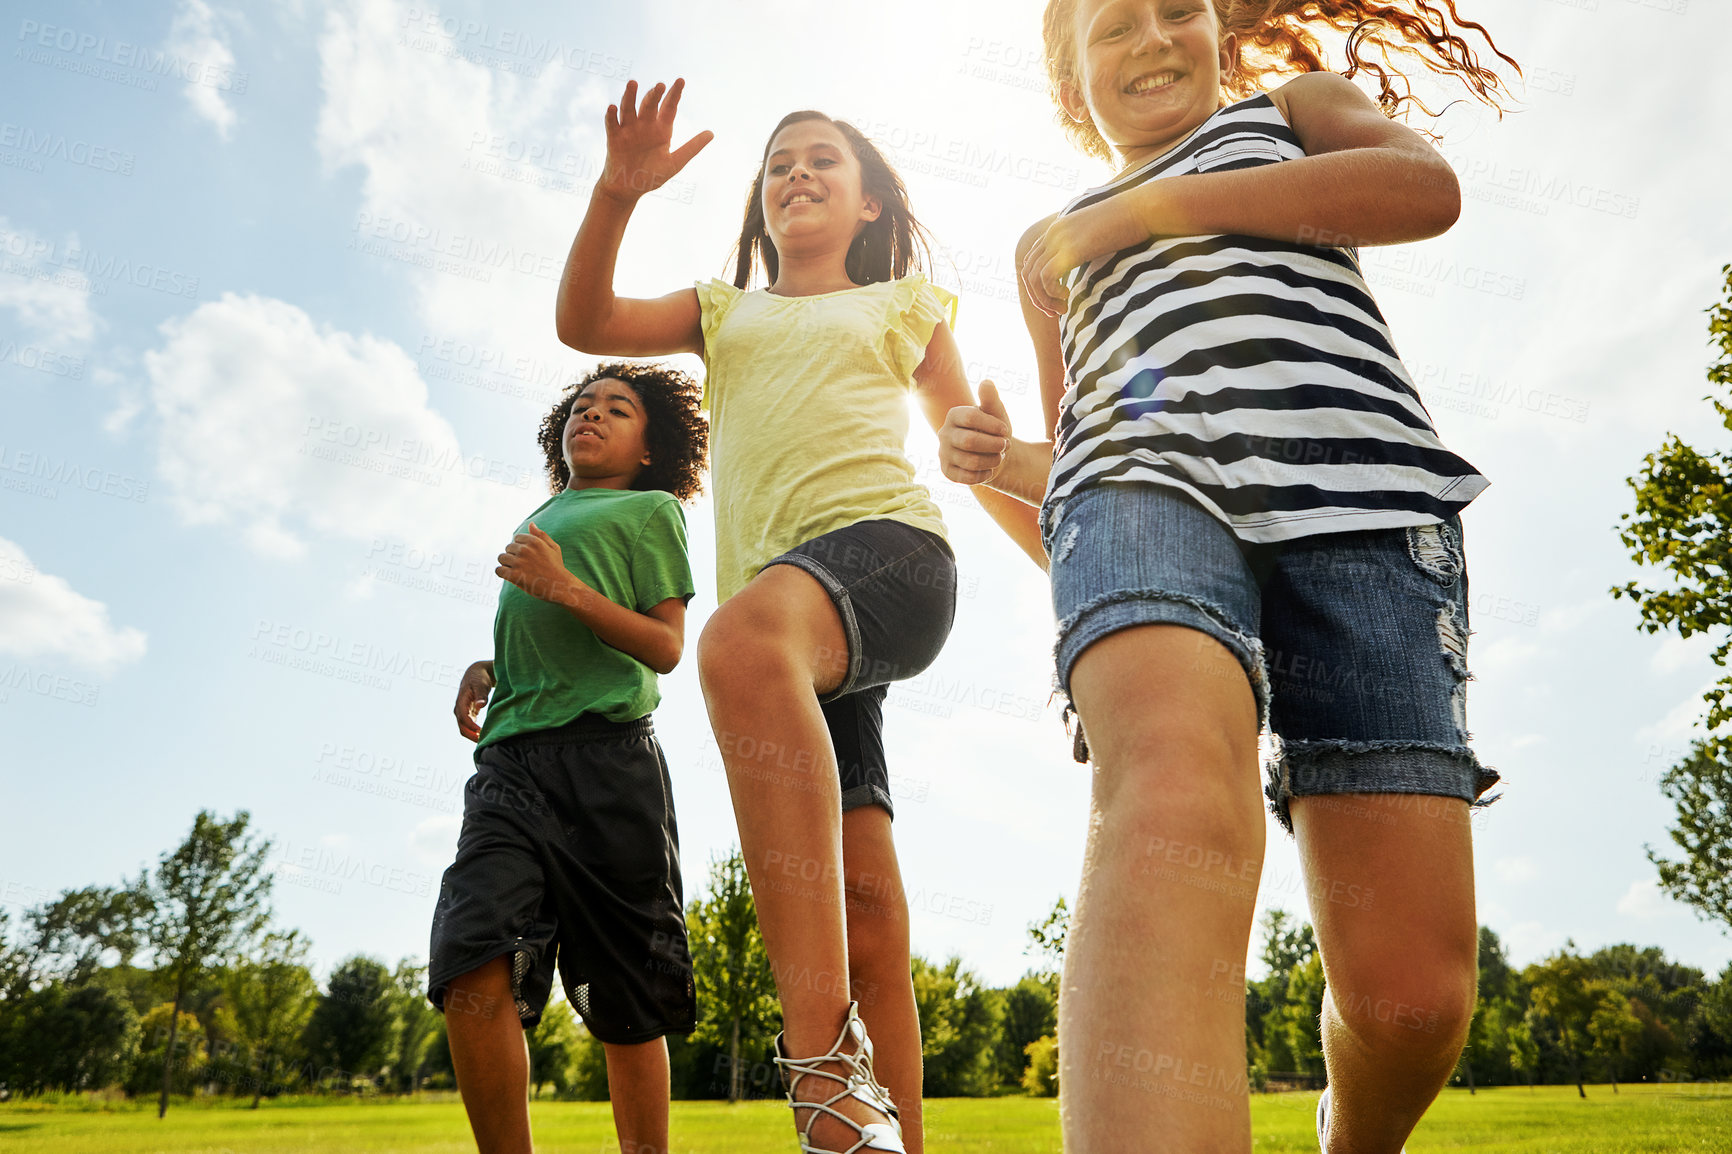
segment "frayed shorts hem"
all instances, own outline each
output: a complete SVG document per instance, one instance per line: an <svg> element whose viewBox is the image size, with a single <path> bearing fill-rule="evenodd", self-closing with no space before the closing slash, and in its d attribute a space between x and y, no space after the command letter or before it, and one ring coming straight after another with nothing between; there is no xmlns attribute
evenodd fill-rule
<svg viewBox="0 0 1732 1154"><path fill-rule="evenodd" d="M1243 668L1255 698L1260 727L1268 725L1269 679L1261 640L1232 627L1224 611L1188 594L1156 589L1113 591L1086 602L1059 625L1055 654L1058 688L1067 700L1071 698L1070 678L1076 663L1086 649L1114 633L1144 625L1169 624L1191 628L1218 641L1231 652Z"/></svg>
<svg viewBox="0 0 1732 1154"><path fill-rule="evenodd" d="M1479 808L1497 800L1484 794L1501 779L1495 770L1482 765L1469 747L1419 742L1358 742L1339 740L1299 740L1279 743L1267 767L1265 793L1270 811L1290 835L1293 831L1290 808L1291 798L1346 794L1397 794L1459 799Z"/></svg>

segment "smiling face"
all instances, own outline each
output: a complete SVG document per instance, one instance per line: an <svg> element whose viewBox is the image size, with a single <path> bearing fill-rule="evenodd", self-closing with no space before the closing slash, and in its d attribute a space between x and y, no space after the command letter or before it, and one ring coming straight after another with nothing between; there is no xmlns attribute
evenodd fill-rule
<svg viewBox="0 0 1732 1154"><path fill-rule="evenodd" d="M770 142L765 163L761 200L766 230L781 256L836 247L844 251L865 225L879 218L881 203L863 191L861 165L838 127L826 120L807 119L785 126Z"/></svg>
<svg viewBox="0 0 1732 1154"><path fill-rule="evenodd" d="M605 377L592 382L579 393L564 426L562 439L565 461L571 477L567 489L599 487L629 489L643 467L649 464L646 436L647 419L641 398L630 386L614 378Z"/></svg>
<svg viewBox="0 0 1732 1154"><path fill-rule="evenodd" d="M1089 120L1129 167L1174 147L1220 107L1222 72L1231 65L1233 41L1222 37L1212 0L1080 0L1075 15L1075 80L1060 86L1060 99L1067 115L1081 123Z"/></svg>

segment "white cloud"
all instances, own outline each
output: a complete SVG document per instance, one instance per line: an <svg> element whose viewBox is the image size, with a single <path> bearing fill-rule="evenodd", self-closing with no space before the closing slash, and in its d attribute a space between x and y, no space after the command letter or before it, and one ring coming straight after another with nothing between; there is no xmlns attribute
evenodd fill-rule
<svg viewBox="0 0 1732 1154"><path fill-rule="evenodd" d="M223 79L234 76L235 57L219 31L217 15L204 0L182 0L170 29L166 50L196 66L196 73L189 68L189 81L185 89L186 98L196 114L213 125L222 139L227 142L237 120L237 114L224 95Z"/></svg>
<svg viewBox="0 0 1732 1154"><path fill-rule="evenodd" d="M601 125L607 98L595 76L563 65L554 24L543 48L528 54L480 49L451 23L391 0L354 0L328 11L320 44L324 101L318 125L319 154L332 171L355 165L365 172L354 238L356 248L405 272L423 323L442 340L465 340L536 360L571 359L553 333L553 304L561 271L603 152Z"/></svg>
<svg viewBox="0 0 1732 1154"><path fill-rule="evenodd" d="M1538 868L1530 858L1524 857L1502 858L1496 862L1496 871L1500 880L1506 883L1521 883L1533 880L1538 876Z"/></svg>
<svg viewBox="0 0 1732 1154"><path fill-rule="evenodd" d="M300 309L276 299L228 294L162 326L165 344L144 357L158 429L158 473L176 511L190 523L238 527L247 546L268 557L295 557L305 549L305 534L353 540L389 537L425 545L454 545L485 550L544 489L538 461L504 462L464 452L450 423L427 406L428 391L408 353L391 341L319 327Z"/></svg>
<svg viewBox="0 0 1732 1154"><path fill-rule="evenodd" d="M410 847L416 858L424 864L440 866L448 864L453 858L462 821L458 816L449 815L429 818L418 823L410 836Z"/></svg>
<svg viewBox="0 0 1732 1154"><path fill-rule="evenodd" d="M1616 909L1619 914L1645 920L1679 914L1679 908L1661 892L1657 884L1651 879L1632 882L1625 894L1617 903Z"/></svg>
<svg viewBox="0 0 1732 1154"><path fill-rule="evenodd" d="M0 273L0 308L12 310L18 322L44 336L70 343L83 343L93 338L98 321L90 307L91 283L81 272L60 265L66 254L79 246L75 235L56 244L27 229L14 227L6 218L0 216L0 257L4 257L4 269Z"/></svg>
<svg viewBox="0 0 1732 1154"><path fill-rule="evenodd" d="M143 658L146 648L146 635L135 627L114 628L106 604L81 595L63 578L40 572L20 546L0 537L0 652L28 660L51 656L102 673L110 673L123 664Z"/></svg>
<svg viewBox="0 0 1732 1154"><path fill-rule="evenodd" d="M1688 670L1699 670L1711 665L1710 655L1718 642L1711 634L1701 633L1685 638L1668 632L1662 636L1661 642L1650 660L1650 667L1654 672L1667 674Z"/></svg>

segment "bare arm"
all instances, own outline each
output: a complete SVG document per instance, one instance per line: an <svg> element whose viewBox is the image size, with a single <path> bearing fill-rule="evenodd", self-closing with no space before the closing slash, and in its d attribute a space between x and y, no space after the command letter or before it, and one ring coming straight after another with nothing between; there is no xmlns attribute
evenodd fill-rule
<svg viewBox="0 0 1732 1154"><path fill-rule="evenodd" d="M676 175L714 136L702 131L677 150L669 151L673 124L684 82L677 79L663 102L664 86L658 83L636 103L636 81L628 82L619 106L610 106L606 116L608 152L605 168L592 191L589 208L571 248L559 286L555 320L558 339L579 351L604 356L653 356L679 352L702 353L701 315L696 292L688 288L657 299L618 298L613 289L616 261L627 224L639 198Z"/></svg>
<svg viewBox="0 0 1732 1154"><path fill-rule="evenodd" d="M1058 318L1039 309L1030 298L1027 285L1021 283L1019 297L1025 321L1034 345L1047 437L1046 442L1029 442L1013 438L1009 418L995 391L982 386L982 406L951 409L940 435L944 468L950 479L973 485L990 485L993 489L1036 507L1042 503L1050 476L1054 433L1066 384ZM1035 223L1019 240L1016 252L1019 263L1048 231L1056 215Z"/></svg>
<svg viewBox="0 0 1732 1154"><path fill-rule="evenodd" d="M1388 119L1353 83L1331 72L1299 76L1271 95L1309 155L1295 160L1235 171L1189 175L1150 181L1057 220L1020 266L1034 302L1050 314L1063 310L1062 275L1078 265L1153 237L1240 234L1292 242L1338 246L1403 244L1434 237L1448 230L1460 215L1460 184L1448 163L1418 133Z"/></svg>

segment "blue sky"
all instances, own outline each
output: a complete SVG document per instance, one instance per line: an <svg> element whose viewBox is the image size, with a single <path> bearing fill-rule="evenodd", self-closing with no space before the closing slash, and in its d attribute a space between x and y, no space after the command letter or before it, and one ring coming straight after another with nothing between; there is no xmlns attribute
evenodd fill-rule
<svg viewBox="0 0 1732 1154"><path fill-rule="evenodd" d="M1014 306L1010 251L1020 230L1105 174L1066 145L1043 95L1033 0L843 9L766 0L716 5L412 4L391 0L12 5L0 93L0 704L5 792L0 899L13 914L64 889L130 876L183 836L196 809L248 810L276 848L278 920L309 931L322 969L353 952L423 956L434 892L453 847L469 750L449 715L457 672L489 650L496 551L543 492L533 431L548 397L589 362L557 344L550 321L555 280L601 155L601 112L627 79L689 78L684 123L719 133L684 175L641 207L620 259L622 291L660 293L723 271L757 148L782 112L813 106L853 119L887 146L940 245L938 278L962 293L959 339L974 375L998 379L1020 428L1039 428L1031 354ZM1713 971L1732 960L1732 940L1657 894L1643 844L1664 845L1669 809L1654 780L1683 751L1712 671L1704 645L1638 634L1633 610L1605 593L1633 573L1614 533L1630 473L1669 430L1719 446L1704 394L1705 317L1732 246L1725 196L1732 166L1714 110L1732 106L1722 55L1732 16L1702 0L1475 0L1470 9L1529 70L1523 110L1502 120L1463 106L1439 125L1469 199L1448 237L1367 254L1371 278L1446 442L1494 481L1466 515L1474 626L1470 718L1482 757L1505 774L1505 799L1475 819L1481 917L1524 963L1563 945L1636 941ZM889 736L916 950L962 956L992 982L1020 974L1025 929L1078 880L1088 785L1047 702L1052 621L1043 579L932 466L932 439L918 427L909 445L952 524L964 580L956 631L937 667L891 697ZM690 893L734 836L726 791L689 661L667 679L658 721L672 764ZM1272 828L1263 903L1304 912L1293 848ZM689 637L715 604L708 505L689 511L698 584Z"/></svg>

